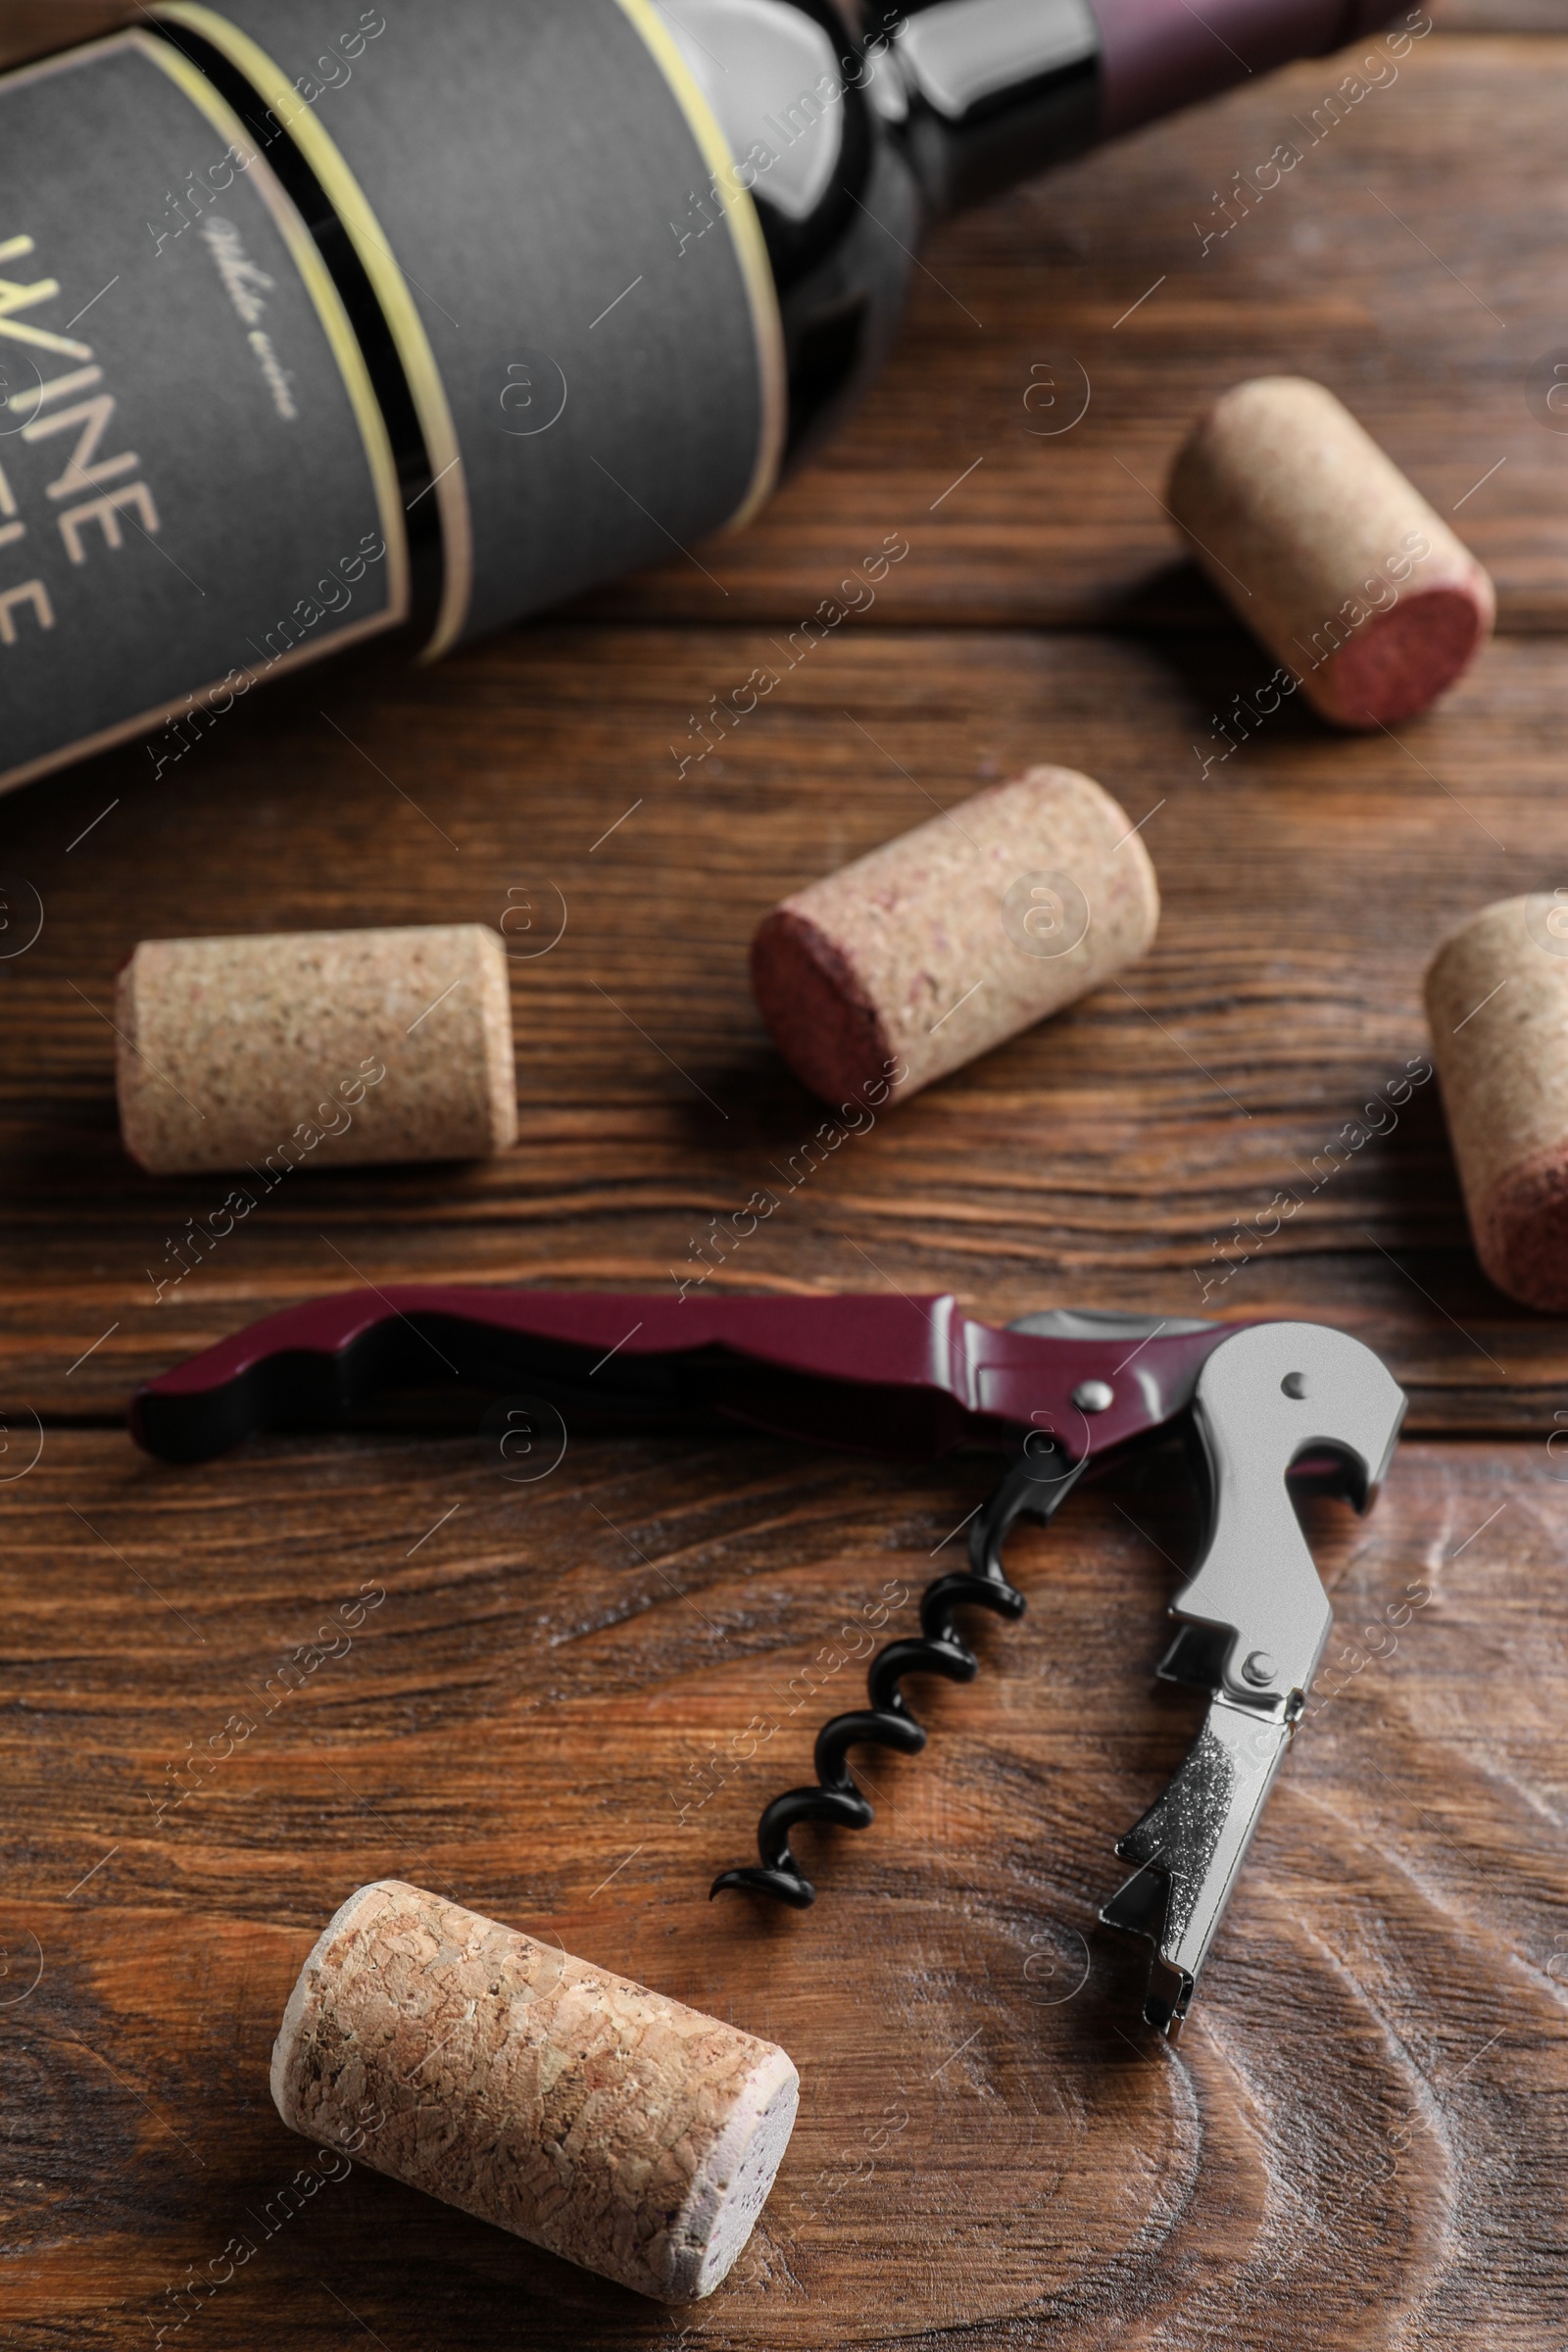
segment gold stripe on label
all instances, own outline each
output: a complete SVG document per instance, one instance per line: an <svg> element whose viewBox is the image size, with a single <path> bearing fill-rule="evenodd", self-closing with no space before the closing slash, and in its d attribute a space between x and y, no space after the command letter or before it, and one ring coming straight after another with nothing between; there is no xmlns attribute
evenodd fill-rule
<svg viewBox="0 0 1568 2352"><path fill-rule="evenodd" d="M749 192L738 176L729 145L706 96L689 70L673 38L649 0L617 0L623 12L643 39L672 90L720 197L751 309L759 367L760 428L757 461L745 497L726 527L736 531L749 523L776 484L787 428L787 378L783 333L774 279L760 220Z"/></svg>
<svg viewBox="0 0 1568 2352"><path fill-rule="evenodd" d="M339 150L278 66L249 35L198 0L165 0L153 12L160 19L186 26L221 53L244 76L305 157L355 246L390 330L411 390L429 458L442 530L445 560L442 598L434 632L421 660L432 662L451 649L462 633L470 601L472 577L472 527L466 484L456 429L433 351L407 282L368 201Z"/></svg>
<svg viewBox="0 0 1568 2352"><path fill-rule="evenodd" d="M316 242L294 205L238 118L202 73L168 43L138 31L129 33L125 40L178 85L254 173L256 187L281 235L319 318L355 413L372 477L387 551L390 619L401 622L409 611L410 571L407 529L395 458L383 416L359 341Z"/></svg>

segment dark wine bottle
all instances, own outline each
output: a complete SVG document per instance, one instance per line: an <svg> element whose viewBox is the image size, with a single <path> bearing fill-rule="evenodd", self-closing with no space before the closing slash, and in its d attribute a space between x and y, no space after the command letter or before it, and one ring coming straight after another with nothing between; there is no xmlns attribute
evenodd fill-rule
<svg viewBox="0 0 1568 2352"><path fill-rule="evenodd" d="M140 734L159 774L263 678L394 630L424 660L751 517L789 466L827 433L887 356L919 242L942 219L1106 137L1288 58L1331 50L1388 18L1382 0L168 0L135 28L0 79L0 786Z"/></svg>

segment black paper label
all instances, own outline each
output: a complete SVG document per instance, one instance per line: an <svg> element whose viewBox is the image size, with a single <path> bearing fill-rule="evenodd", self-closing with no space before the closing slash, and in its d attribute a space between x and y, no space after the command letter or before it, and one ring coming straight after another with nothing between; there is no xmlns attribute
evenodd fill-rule
<svg viewBox="0 0 1568 2352"><path fill-rule="evenodd" d="M0 78L0 787L162 724L147 751L157 772L193 741L197 708L220 712L260 679L403 620L409 601L406 535L392 454L358 345L318 251L267 163L205 79L163 41L135 31Z"/></svg>
<svg viewBox="0 0 1568 2352"><path fill-rule="evenodd" d="M755 209L710 110L650 0L381 0L361 14L328 0L163 0L159 18L214 46L258 93L257 134L287 129L348 230L389 322L423 427L446 552L446 590L432 652L670 556L750 512L771 485L783 432L784 375L777 299Z"/></svg>

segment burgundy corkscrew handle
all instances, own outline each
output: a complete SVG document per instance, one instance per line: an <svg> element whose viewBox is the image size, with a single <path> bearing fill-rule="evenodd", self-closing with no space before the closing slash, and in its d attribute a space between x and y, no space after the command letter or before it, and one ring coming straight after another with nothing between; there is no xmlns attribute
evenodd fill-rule
<svg viewBox="0 0 1568 2352"><path fill-rule="evenodd" d="M1186 1406L1201 1361L1234 1325L1079 1337L996 1328L965 1315L951 1296L662 1297L633 1294L401 1285L330 1295L270 1316L143 1386L130 1408L130 1432L144 1449L172 1462L210 1459L256 1431L335 1425L379 1396L398 1391L525 1389L584 1417L665 1421L715 1414L807 1442L907 1458L933 1458L965 1444L1003 1449L1031 1431L1055 1440L1073 1460L1101 1453L1165 1424Z"/></svg>

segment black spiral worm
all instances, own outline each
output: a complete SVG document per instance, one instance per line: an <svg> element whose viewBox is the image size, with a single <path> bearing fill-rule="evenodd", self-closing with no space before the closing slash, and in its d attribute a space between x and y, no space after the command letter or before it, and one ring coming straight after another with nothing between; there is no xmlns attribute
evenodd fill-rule
<svg viewBox="0 0 1568 2352"><path fill-rule="evenodd" d="M1023 1515L1048 1524L1087 1467L1085 1459L1071 1464L1057 1444L1037 1438L1034 1450L1013 1463L970 1528L968 1570L944 1574L930 1583L921 1599L921 1635L887 1643L872 1660L867 1673L868 1708L841 1713L821 1727L812 1752L816 1784L783 1792L764 1808L758 1827L759 1865L728 1868L714 1880L710 1896L730 1887L764 1893L802 1910L813 1904L817 1891L790 1851L789 1833L801 1821L823 1821L858 1830L870 1826L875 1809L854 1784L847 1753L855 1745L875 1744L912 1755L924 1747L927 1736L898 1687L909 1673L936 1673L958 1683L974 1679L979 1661L956 1630L954 1610L978 1605L1013 1621L1026 1609L1026 1597L1009 1583L1002 1562L1002 1549L1016 1521Z"/></svg>

